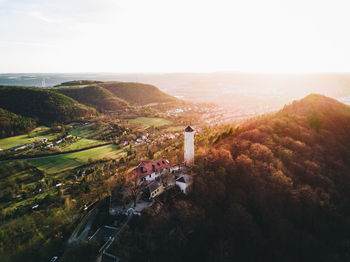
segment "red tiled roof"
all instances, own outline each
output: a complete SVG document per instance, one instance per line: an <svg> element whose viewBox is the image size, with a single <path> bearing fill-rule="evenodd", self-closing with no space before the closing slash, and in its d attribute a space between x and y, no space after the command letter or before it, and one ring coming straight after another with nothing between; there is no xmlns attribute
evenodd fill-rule
<svg viewBox="0 0 350 262"><path fill-rule="evenodd" d="M154 172L159 172L165 169L165 168L170 169L170 164L168 160L164 158L161 158L150 162L142 162L138 165L139 166L132 171L130 172L138 174L141 178L142 178L153 173Z"/></svg>

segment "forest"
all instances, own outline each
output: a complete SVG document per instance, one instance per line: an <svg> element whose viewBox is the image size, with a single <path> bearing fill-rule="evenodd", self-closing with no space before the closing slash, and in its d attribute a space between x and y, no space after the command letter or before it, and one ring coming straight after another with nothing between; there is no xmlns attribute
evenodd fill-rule
<svg viewBox="0 0 350 262"><path fill-rule="evenodd" d="M12 136L16 134L21 134L26 133L33 129L36 125L36 121L34 119L21 116L0 108L0 138L11 136Z"/></svg>
<svg viewBox="0 0 350 262"><path fill-rule="evenodd" d="M101 112L111 110L116 111L120 111L125 110L128 106L127 102L115 96L109 91L99 86L94 85L82 86L84 87L76 86L68 88L60 88L54 89L59 92L69 97L70 97L83 104L94 107Z"/></svg>
<svg viewBox="0 0 350 262"><path fill-rule="evenodd" d="M81 104L71 98L59 93L48 89L32 87L6 86L0 86L0 102L1 108L22 116L34 118L41 124L50 124L56 121L61 122L72 121L82 119L96 114L96 110Z"/></svg>
<svg viewBox="0 0 350 262"><path fill-rule="evenodd" d="M329 98L319 95L311 95L303 99L288 105L278 112L253 119L238 127L230 127L219 133L209 129L205 138L197 138L197 149L196 164L192 170L195 180L193 191L189 196L167 193L163 195L156 205L144 215L133 222L114 247L115 253L120 254L122 261L348 261L350 257L349 251L350 219L350 133L350 107Z"/></svg>

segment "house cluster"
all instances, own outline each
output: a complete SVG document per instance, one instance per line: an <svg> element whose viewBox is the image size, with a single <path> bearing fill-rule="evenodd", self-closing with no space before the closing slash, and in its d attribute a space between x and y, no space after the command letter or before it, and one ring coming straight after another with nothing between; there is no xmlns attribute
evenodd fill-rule
<svg viewBox="0 0 350 262"><path fill-rule="evenodd" d="M162 193L166 190L174 186L178 186L183 193L187 194L189 191L193 182L192 177L187 174L189 169L185 165L181 164L182 165L171 166L168 160L164 158L162 158L149 162L144 162L140 163L138 167L133 170L130 175L134 175L138 176L140 183L142 183L143 190L142 191L142 198L145 200L150 200L154 198Z"/></svg>
<svg viewBox="0 0 350 262"><path fill-rule="evenodd" d="M131 138L128 140L121 141L120 144L121 146L125 146L129 144L132 144L137 145L143 142L147 142L151 141L149 139L149 134L147 133L144 135L143 135L140 137L133 139L135 138ZM126 132L125 130L123 134L126 134Z"/></svg>
<svg viewBox="0 0 350 262"><path fill-rule="evenodd" d="M30 143L28 144L23 144L10 148L10 151L14 151L15 152L21 150L28 149L26 148L32 149L36 148L35 147L34 143Z"/></svg>
<svg viewBox="0 0 350 262"><path fill-rule="evenodd" d="M56 141L55 144L57 145L63 142L67 139L72 139L73 137L72 135L68 135L64 137L63 138ZM49 143L51 144L46 145L46 147L50 148L54 147L54 143ZM48 140L45 138L41 140L42 143L47 143ZM45 142L44 140L45 139Z"/></svg>
<svg viewBox="0 0 350 262"><path fill-rule="evenodd" d="M184 140L185 138L184 149L184 164L171 165L167 159L163 157L152 161L142 162L134 169L128 173L128 176L132 177L141 188L140 196L142 200L147 201L153 200L153 199L172 187L177 186L186 195L191 189L193 182L192 176L188 174L191 166L194 160L194 130L189 126L185 129ZM110 213L115 214L118 208L110 207Z"/></svg>

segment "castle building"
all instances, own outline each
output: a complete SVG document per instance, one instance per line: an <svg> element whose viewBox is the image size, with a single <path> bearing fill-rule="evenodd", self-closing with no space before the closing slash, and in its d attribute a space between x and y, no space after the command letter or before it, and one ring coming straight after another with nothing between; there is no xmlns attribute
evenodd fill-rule
<svg viewBox="0 0 350 262"><path fill-rule="evenodd" d="M188 125L185 129L184 136L184 159L185 165L190 166L194 163L194 129L189 126Z"/></svg>

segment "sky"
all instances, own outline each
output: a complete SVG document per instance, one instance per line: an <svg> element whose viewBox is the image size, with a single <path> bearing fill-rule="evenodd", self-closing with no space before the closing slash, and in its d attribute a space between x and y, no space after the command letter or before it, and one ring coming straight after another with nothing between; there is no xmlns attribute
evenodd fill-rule
<svg viewBox="0 0 350 262"><path fill-rule="evenodd" d="M0 73L99 72L127 73L198 72L221 72L297 73L320 72L350 72L350 36L349 32L350 18L350 2L346 0L216 0L209 1L203 0L76 0L0 0Z"/></svg>

